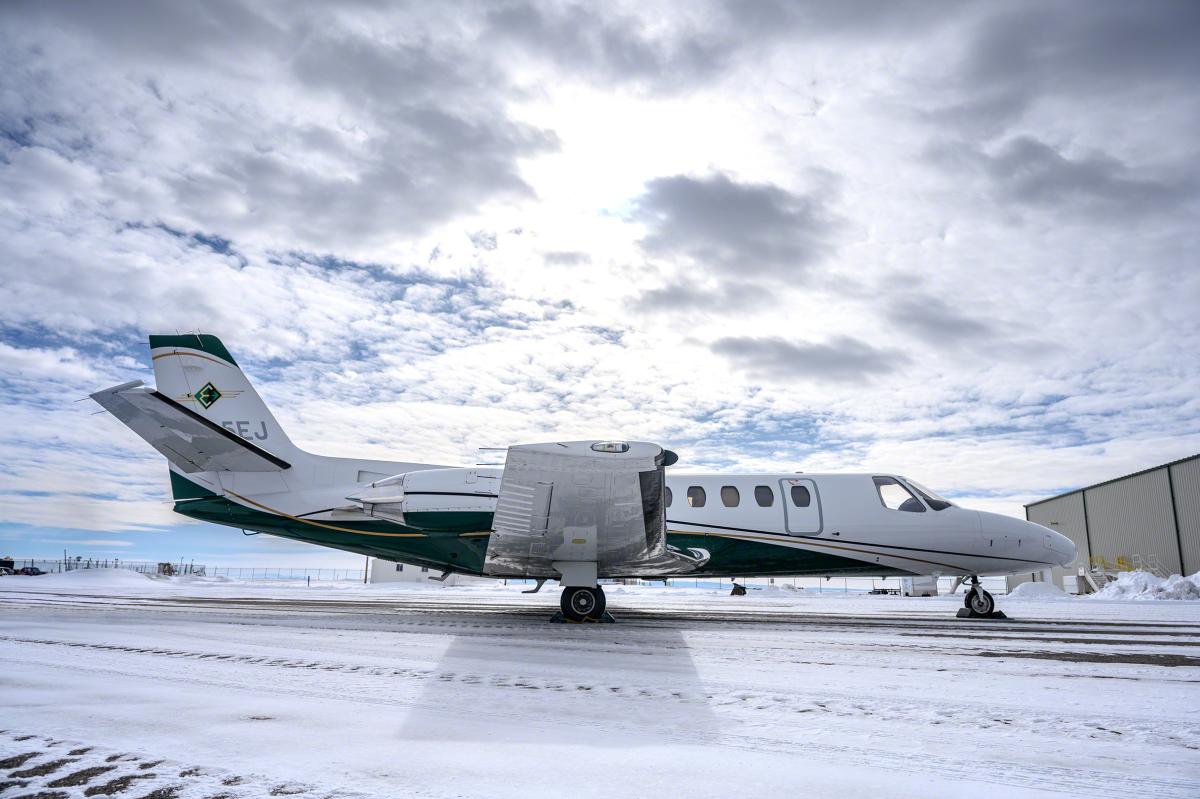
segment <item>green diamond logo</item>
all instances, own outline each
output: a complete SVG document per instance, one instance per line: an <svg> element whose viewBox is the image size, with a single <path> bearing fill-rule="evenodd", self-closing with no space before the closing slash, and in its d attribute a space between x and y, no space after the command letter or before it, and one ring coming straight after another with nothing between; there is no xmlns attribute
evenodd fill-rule
<svg viewBox="0 0 1200 799"><path fill-rule="evenodd" d="M212 406L222 395L210 381L195 393L194 397L200 404L206 410Z"/></svg>

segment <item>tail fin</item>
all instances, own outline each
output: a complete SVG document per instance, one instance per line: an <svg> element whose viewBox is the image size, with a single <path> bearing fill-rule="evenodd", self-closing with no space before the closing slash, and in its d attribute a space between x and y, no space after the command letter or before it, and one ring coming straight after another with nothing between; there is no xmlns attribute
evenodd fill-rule
<svg viewBox="0 0 1200 799"><path fill-rule="evenodd" d="M181 335L153 335L149 337L157 391L175 403L269 453L290 461L302 454L287 436L223 343L213 335L185 334Z"/></svg>

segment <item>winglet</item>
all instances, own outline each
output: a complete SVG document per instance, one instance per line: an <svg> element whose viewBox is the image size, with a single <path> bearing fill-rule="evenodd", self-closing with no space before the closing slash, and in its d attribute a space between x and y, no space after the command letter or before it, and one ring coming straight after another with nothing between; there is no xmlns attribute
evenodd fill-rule
<svg viewBox="0 0 1200 799"><path fill-rule="evenodd" d="M95 392L88 395L94 400L99 401L99 397L103 395L110 395L134 388L142 387L145 383L141 380L134 380L113 387Z"/></svg>

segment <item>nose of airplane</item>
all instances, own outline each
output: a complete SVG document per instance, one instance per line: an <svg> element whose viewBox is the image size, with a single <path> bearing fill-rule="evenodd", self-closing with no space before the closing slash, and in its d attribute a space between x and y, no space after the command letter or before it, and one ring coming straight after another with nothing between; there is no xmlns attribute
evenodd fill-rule
<svg viewBox="0 0 1200 799"><path fill-rule="evenodd" d="M1043 550L1046 556L1046 563L1065 567L1074 561L1076 553L1076 546L1070 538L1034 522L1023 521L1026 534L1041 535L1043 543Z"/></svg>
<svg viewBox="0 0 1200 799"><path fill-rule="evenodd" d="M1074 561L1076 554L1076 547L1073 541L1068 537L1036 523L1000 514L980 512L981 528L984 535L994 535L1007 537L1010 541L1014 539L1041 541L1041 546L1034 550L1039 554L1038 560L1050 566L1065 566Z"/></svg>
<svg viewBox="0 0 1200 799"><path fill-rule="evenodd" d="M1075 544L1071 539L1064 535L1050 530L1047 534L1049 537L1049 548L1057 555L1056 562L1058 566L1066 566L1070 564L1075 560L1077 549Z"/></svg>

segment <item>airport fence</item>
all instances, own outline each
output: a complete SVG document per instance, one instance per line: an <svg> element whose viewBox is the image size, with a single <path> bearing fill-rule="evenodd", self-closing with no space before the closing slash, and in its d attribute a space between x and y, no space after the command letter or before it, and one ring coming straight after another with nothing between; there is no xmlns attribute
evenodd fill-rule
<svg viewBox="0 0 1200 799"><path fill-rule="evenodd" d="M60 558L32 557L12 557L14 570L29 567L36 568L45 573L58 573L81 570L118 568L148 574L191 574L204 576L207 566L182 560L173 562L142 561L113 558L98 558L65 555Z"/></svg>
<svg viewBox="0 0 1200 799"><path fill-rule="evenodd" d="M173 562L144 561L115 558L98 558L65 555L59 558L37 557L13 557L13 568L34 567L45 573L52 574L80 570L117 568L146 574L189 575L228 578L238 580L283 580L364 582L365 569L264 567L214 567L181 559ZM0 559L5 564L8 559Z"/></svg>

